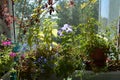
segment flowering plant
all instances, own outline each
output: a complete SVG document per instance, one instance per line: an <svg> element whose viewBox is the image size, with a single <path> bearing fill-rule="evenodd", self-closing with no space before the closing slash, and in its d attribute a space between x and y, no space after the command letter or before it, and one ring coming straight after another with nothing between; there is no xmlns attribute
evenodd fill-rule
<svg viewBox="0 0 120 80"><path fill-rule="evenodd" d="M30 48L31 50L27 52L25 52L26 57L20 61L20 64L18 68L20 72L20 77L26 79L30 79L42 77L44 77L40 75L45 75L43 76L47 78L49 77L53 74L57 75L57 77L61 78L66 77L66 78L75 71L78 67L79 66L81 66L81 60L82 60L80 56L79 48L78 40L75 35L75 33L70 25L66 24L61 28L61 33L60 33L59 29L57 33L57 30L52 27L55 25L55 24L48 19L44 21L43 25L44 27L42 31L36 30L39 28L35 28L33 29L34 31L32 35L29 35L28 40L28 45L32 48ZM36 48L34 49L32 49L33 42L36 46ZM34 33L35 31L35 35ZM37 35L36 33L37 31ZM74 43L74 47L73 45ZM68 67L69 65L69 69ZM61 34L63 35L60 35Z"/></svg>
<svg viewBox="0 0 120 80"><path fill-rule="evenodd" d="M15 54L14 52L14 56L13 55L13 53L11 53L13 46L11 41L5 37L6 36L1 35L1 39L0 50L0 78L2 76L11 69L11 66L10 66L12 63L14 61L10 58L13 57L16 55ZM10 67L8 67L9 65Z"/></svg>

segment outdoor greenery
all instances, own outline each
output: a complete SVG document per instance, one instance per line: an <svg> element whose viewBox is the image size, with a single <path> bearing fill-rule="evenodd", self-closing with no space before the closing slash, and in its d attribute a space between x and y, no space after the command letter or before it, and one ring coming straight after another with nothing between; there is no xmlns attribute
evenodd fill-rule
<svg viewBox="0 0 120 80"><path fill-rule="evenodd" d="M15 42L12 42L12 40L2 35L0 37L1 37L0 54L0 78L8 72L10 72L10 76L9 76L11 80L51 80L68 80L68 78L72 77L76 70L81 70L80 77L82 77L82 72L86 71L88 67L87 65L89 65L90 70L96 72L101 72L109 71L109 59L110 61L114 60L118 61L118 56L119 52L117 49L116 45L117 37L118 37L116 33L113 33L113 30L116 31L116 28L112 30L111 31L110 28L112 27L106 27L103 31L102 25L98 20L98 6L99 4L97 0L55 0L55 2L52 1L54 0L47 0L47 2L44 0L36 0L33 2L29 2L29 0L11 0L13 1L15 5L20 5L15 7L16 11L16 13L15 11L16 17L16 38ZM108 34L107 30L110 30L109 33ZM111 35L115 35L111 37ZM53 76L55 77L50 77Z"/></svg>

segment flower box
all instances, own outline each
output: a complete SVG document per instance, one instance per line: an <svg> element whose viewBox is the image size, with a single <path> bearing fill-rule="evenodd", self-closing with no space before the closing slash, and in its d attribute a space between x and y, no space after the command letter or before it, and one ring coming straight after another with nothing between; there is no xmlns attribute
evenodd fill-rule
<svg viewBox="0 0 120 80"><path fill-rule="evenodd" d="M85 71L85 73L82 78L82 80L120 80L120 71L104 72L100 73L95 73L91 71ZM73 77L73 79L71 80L81 80L81 77Z"/></svg>

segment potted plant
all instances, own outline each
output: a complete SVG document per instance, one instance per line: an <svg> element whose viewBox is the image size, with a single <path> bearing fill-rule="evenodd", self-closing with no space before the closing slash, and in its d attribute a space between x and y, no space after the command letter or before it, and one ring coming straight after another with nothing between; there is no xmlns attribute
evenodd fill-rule
<svg viewBox="0 0 120 80"><path fill-rule="evenodd" d="M92 19L89 19L87 23L81 24L80 24L78 28L79 28L80 32L79 37L81 37L80 42L81 51L86 54L84 55L86 56L87 54L88 61L89 59L89 64L95 72L97 72L103 70L104 70L104 69L106 66L106 62L108 53L110 53L111 43L112 42L108 41L108 39L103 36L102 35L98 33L98 28L99 24L95 19L91 18Z"/></svg>
<svg viewBox="0 0 120 80"><path fill-rule="evenodd" d="M86 46L86 52L88 53L89 61L90 59L90 64L92 68L94 71L98 71L104 69L106 65L107 55L108 52L109 54L109 50L110 48L108 44L107 45L107 41L106 41L102 38L101 38L98 36L94 36L93 40L87 43Z"/></svg>

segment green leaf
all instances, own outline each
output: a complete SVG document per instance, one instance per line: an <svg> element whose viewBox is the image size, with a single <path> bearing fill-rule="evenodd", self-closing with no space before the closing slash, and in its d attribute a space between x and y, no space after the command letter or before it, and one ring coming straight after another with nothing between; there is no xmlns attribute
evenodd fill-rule
<svg viewBox="0 0 120 80"><path fill-rule="evenodd" d="M31 48L32 45L33 35L30 35L28 38L28 44Z"/></svg>
<svg viewBox="0 0 120 80"><path fill-rule="evenodd" d="M38 36L40 40L44 40L44 33L43 32L39 32Z"/></svg>
<svg viewBox="0 0 120 80"><path fill-rule="evenodd" d="M52 29L52 33L56 38L57 36L57 31L58 33L57 29Z"/></svg>

